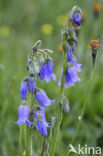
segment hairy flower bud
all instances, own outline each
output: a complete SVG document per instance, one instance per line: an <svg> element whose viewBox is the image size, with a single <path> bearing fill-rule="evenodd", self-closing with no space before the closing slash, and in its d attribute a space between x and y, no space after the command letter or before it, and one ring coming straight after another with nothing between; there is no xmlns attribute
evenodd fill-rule
<svg viewBox="0 0 103 156"><path fill-rule="evenodd" d="M26 96L29 90L28 78L27 77L21 82L20 89L20 94L22 99L24 99Z"/></svg>

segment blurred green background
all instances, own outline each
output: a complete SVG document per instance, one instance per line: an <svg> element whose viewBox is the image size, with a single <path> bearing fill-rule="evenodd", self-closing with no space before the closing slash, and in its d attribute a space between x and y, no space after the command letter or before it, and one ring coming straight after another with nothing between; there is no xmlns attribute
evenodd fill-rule
<svg viewBox="0 0 103 156"><path fill-rule="evenodd" d="M63 121L61 125L61 129L59 134L58 139L55 156L60 156L67 155L68 147L75 133L76 128L79 122L78 118L80 114L83 107L85 93L87 89L87 85L90 77L92 62L90 54L90 50L88 47L90 40L95 39L99 39L101 43L101 47L99 51L97 59L91 87L85 112L83 121L78 134L75 141L73 145L76 147L79 143L82 146L86 144L89 146L99 146L103 148L103 80L103 57L102 48L103 40L102 42L103 22L103 1L87 0L21 0L0 0L0 156L18 156L18 148L19 126L14 124L18 117L18 108L21 102L20 93L20 84L22 80L27 74L27 69L26 69L28 53L31 53L33 44L38 40L42 40L42 48L50 48L55 52L51 56L54 62L54 72L57 76L57 80L59 81L62 66L63 62L63 56L62 49L60 44L61 40L61 31L64 25L67 16L70 10L74 5L78 5L81 9L85 11L86 15L83 23L80 30L79 37L79 41L76 53L75 54L77 58L78 62L82 64L82 71L79 75L82 81L79 83L77 83L75 87L71 87L65 90L65 94L68 98L70 105L71 110L69 114L64 113ZM37 85L45 90L50 99L54 99L54 98L59 96L59 88L55 82L51 80L48 85L44 80ZM42 138L39 132L36 133L33 139L33 152L35 156L41 155L42 145ZM47 122L48 120L50 122L52 116L57 117L57 102L50 107L46 111ZM98 19L94 18L93 11L93 3L98 2L101 6ZM47 146L48 139L47 137L46 142Z"/></svg>

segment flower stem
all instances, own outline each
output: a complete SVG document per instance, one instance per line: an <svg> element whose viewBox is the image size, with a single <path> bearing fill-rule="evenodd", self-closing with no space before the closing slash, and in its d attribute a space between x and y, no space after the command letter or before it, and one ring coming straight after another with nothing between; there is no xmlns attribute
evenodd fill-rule
<svg viewBox="0 0 103 156"><path fill-rule="evenodd" d="M27 125L26 128L26 156L30 156L31 154L31 132L29 127Z"/></svg>
<svg viewBox="0 0 103 156"><path fill-rule="evenodd" d="M45 148L45 137L44 135L43 139L42 152L41 156L44 156Z"/></svg>
<svg viewBox="0 0 103 156"><path fill-rule="evenodd" d="M23 136L23 126L21 125L19 129L19 152L20 156L22 152L22 148Z"/></svg>
<svg viewBox="0 0 103 156"><path fill-rule="evenodd" d="M56 126L55 133L52 145L50 153L50 156L54 156L55 149L56 147L56 143L59 132L60 127L62 120L63 113L63 109L61 103L62 97L64 93L65 80L65 76L66 62L66 54L64 51L64 58L63 73L61 79L61 84L60 95L59 104L59 108L57 122Z"/></svg>
<svg viewBox="0 0 103 156"><path fill-rule="evenodd" d="M26 125L26 156L30 156L31 154L31 138L32 140L31 128ZM30 93L29 92L28 99L28 105L31 109L31 99L32 101L31 97L32 98Z"/></svg>
<svg viewBox="0 0 103 156"><path fill-rule="evenodd" d="M49 156L51 149L52 141L53 133L53 129L54 123L53 125L53 120L52 118L50 130L49 142L47 151L48 155Z"/></svg>
<svg viewBox="0 0 103 156"><path fill-rule="evenodd" d="M94 67L91 72L90 77L88 84L86 93L84 99L83 109L82 109L80 117L81 117L81 118L77 127L76 132L73 138L71 143L73 144L74 141L78 133L80 127L83 120L84 112L85 114L85 109L87 105L88 97L89 95L92 82L93 75L94 71Z"/></svg>

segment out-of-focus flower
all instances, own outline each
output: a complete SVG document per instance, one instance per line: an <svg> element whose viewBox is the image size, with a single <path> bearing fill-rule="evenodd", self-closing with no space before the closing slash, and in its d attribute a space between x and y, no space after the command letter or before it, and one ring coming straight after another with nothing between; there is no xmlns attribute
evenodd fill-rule
<svg viewBox="0 0 103 156"><path fill-rule="evenodd" d="M96 52L99 48L99 40L91 40L91 41L88 47L91 49L95 50Z"/></svg>
<svg viewBox="0 0 103 156"><path fill-rule="evenodd" d="M31 93L34 93L35 87L36 86L35 81L35 77L31 78L33 77L30 77L30 89Z"/></svg>
<svg viewBox="0 0 103 156"><path fill-rule="evenodd" d="M42 136L46 136L47 134L47 127L49 127L49 125L47 121L46 122L45 114L43 109L40 110L34 113L36 114L35 117L36 121L37 119L37 125L36 123L37 130L39 130Z"/></svg>
<svg viewBox="0 0 103 156"><path fill-rule="evenodd" d="M51 35L53 32L53 26L50 24L46 24L42 25L41 29L42 33L43 33L47 35Z"/></svg>
<svg viewBox="0 0 103 156"><path fill-rule="evenodd" d="M35 97L44 109L45 106L50 106L53 101L54 100L50 100L44 90L41 89L36 92L35 93Z"/></svg>
<svg viewBox="0 0 103 156"><path fill-rule="evenodd" d="M93 8L93 10L97 12L101 10L101 5L98 3L94 3Z"/></svg>
<svg viewBox="0 0 103 156"><path fill-rule="evenodd" d="M24 105L20 105L18 111L18 121L14 123L17 123L19 125L25 124L24 123L30 127L32 124L33 123L28 120L29 116L29 113L30 109L28 105L22 104Z"/></svg>
<svg viewBox="0 0 103 156"><path fill-rule="evenodd" d="M94 3L93 7L94 17L96 20L99 16L99 13L102 7L101 6L99 3Z"/></svg>
<svg viewBox="0 0 103 156"><path fill-rule="evenodd" d="M23 80L21 83L20 88L20 92L22 100L23 99L25 98L29 90L29 85L27 81L28 80Z"/></svg>
<svg viewBox="0 0 103 156"><path fill-rule="evenodd" d="M56 81L56 76L53 72L53 62L51 61L47 61L46 63L41 65L41 67L38 77L39 77L42 79L40 80L45 79L47 83L49 82L51 78L55 81Z"/></svg>
<svg viewBox="0 0 103 156"><path fill-rule="evenodd" d="M60 25L64 27L68 18L68 15L66 14L62 15L57 16L56 21L58 25Z"/></svg>
<svg viewBox="0 0 103 156"><path fill-rule="evenodd" d="M26 156L26 152L25 150L22 154L22 156Z"/></svg>
<svg viewBox="0 0 103 156"><path fill-rule="evenodd" d="M58 50L61 52L63 52L63 48L61 42L58 46Z"/></svg>
<svg viewBox="0 0 103 156"><path fill-rule="evenodd" d="M80 25L81 21L81 19L82 17L80 12L74 12L72 16L73 20L75 23L75 24Z"/></svg>
<svg viewBox="0 0 103 156"><path fill-rule="evenodd" d="M86 17L86 11L84 10L82 10L81 19L82 24L83 23Z"/></svg>
<svg viewBox="0 0 103 156"><path fill-rule="evenodd" d="M8 26L4 25L5 26L0 27L0 36L3 37L8 37L10 33L10 28Z"/></svg>

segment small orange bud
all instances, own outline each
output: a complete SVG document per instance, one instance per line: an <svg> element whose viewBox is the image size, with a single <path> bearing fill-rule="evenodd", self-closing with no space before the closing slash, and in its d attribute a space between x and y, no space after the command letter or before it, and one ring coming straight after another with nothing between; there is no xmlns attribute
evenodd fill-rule
<svg viewBox="0 0 103 156"><path fill-rule="evenodd" d="M101 9L101 5L98 3L94 3L93 8L94 11L99 12Z"/></svg>

